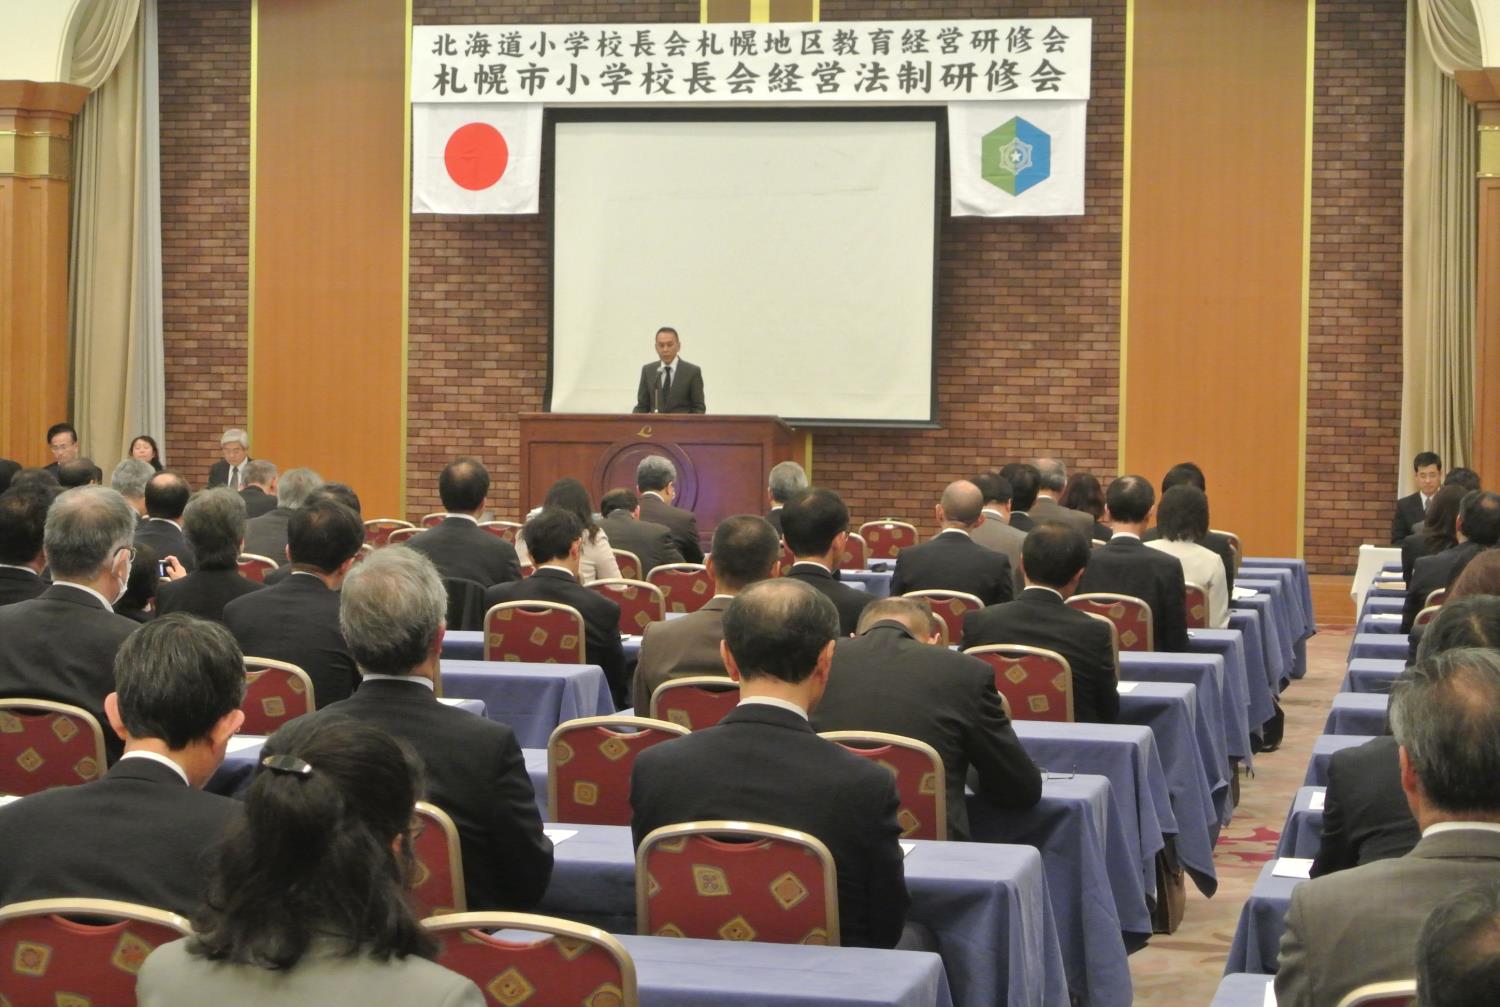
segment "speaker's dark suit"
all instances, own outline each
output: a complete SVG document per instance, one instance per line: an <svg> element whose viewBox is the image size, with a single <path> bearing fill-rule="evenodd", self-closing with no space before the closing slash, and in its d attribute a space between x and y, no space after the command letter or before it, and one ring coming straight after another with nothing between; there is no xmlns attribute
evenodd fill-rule
<svg viewBox="0 0 1500 1007"><path fill-rule="evenodd" d="M1033 530L1035 523L1027 512L1013 510L1010 515L1009 522L1011 526L1025 532Z"/></svg>
<svg viewBox="0 0 1500 1007"><path fill-rule="evenodd" d="M245 502L247 519L253 519L271 511L277 506L277 496L268 493L260 487L255 485L249 485L239 491L241 497Z"/></svg>
<svg viewBox="0 0 1500 1007"><path fill-rule="evenodd" d="M0 568L0 606L28 600L37 597L47 589L48 585L39 574L28 570L5 568Z"/></svg>
<svg viewBox="0 0 1500 1007"><path fill-rule="evenodd" d="M685 562L703 563L704 553L699 540L696 519L692 512L669 504L663 498L644 491L639 497L640 520L666 526Z"/></svg>
<svg viewBox="0 0 1500 1007"><path fill-rule="evenodd" d="M156 613L162 615L177 612L184 612L223 623L225 606L240 597L263 589L263 585L240 575L237 570L216 569L212 570L200 569L179 580L160 583L156 593Z"/></svg>
<svg viewBox="0 0 1500 1007"><path fill-rule="evenodd" d="M225 605L222 620L236 638L245 655L273 659L297 665L311 677L318 709L349 697L359 682L357 669L341 633L339 622L339 592L329 589L317 575L294 573L279 584L243 596Z"/></svg>
<svg viewBox="0 0 1500 1007"><path fill-rule="evenodd" d="M1455 546L1432 555L1416 559L1413 566L1413 573L1408 583L1402 612L1401 633L1410 633L1415 619L1425 605L1427 596L1434 590L1449 587L1463 570L1485 548L1473 542L1462 542Z"/></svg>
<svg viewBox="0 0 1500 1007"><path fill-rule="evenodd" d="M243 810L239 802L188 786L171 768L146 759L132 757L118 762L101 780L83 785L59 788L30 796L0 809L0 902L4 904L33 899L68 897L113 899L191 915L201 901L205 853Z"/></svg>
<svg viewBox="0 0 1500 1007"><path fill-rule="evenodd" d="M1112 635L1108 626L1083 612L1068 608L1059 595L1046 589L1032 587L1014 601L967 614L964 620L964 647L997 644L1016 644L1053 650L1067 659L1072 670L1075 720L1079 722L1113 723L1117 720L1119 701L1115 673Z"/></svg>
<svg viewBox="0 0 1500 1007"><path fill-rule="evenodd" d="M1398 498L1391 524L1391 545L1397 545L1425 522L1425 507L1420 492Z"/></svg>
<svg viewBox="0 0 1500 1007"><path fill-rule="evenodd" d="M477 522L461 516L449 516L438 525L414 536L406 544L430 558L445 579L462 579L476 582L487 588L496 584L520 579L520 564L515 547L510 543L478 527Z"/></svg>
<svg viewBox="0 0 1500 1007"><path fill-rule="evenodd" d="M45 699L81 707L95 716L103 731L108 759L111 763L119 757L124 744L110 728L102 706L105 696L114 690L113 664L118 647L137 627L137 623L104 607L98 598L74 586L59 582L31 600L0 607L0 697Z"/></svg>
<svg viewBox="0 0 1500 1007"><path fill-rule="evenodd" d="M645 629L632 685L633 704L637 716L648 716L651 696L662 683L671 679L707 675L729 676L719 651L723 636L722 620L724 612L732 601L727 595L711 599L698 611L670 621L649 623Z"/></svg>
<svg viewBox="0 0 1500 1007"><path fill-rule="evenodd" d="M1412 814L1400 782L1398 744L1392 736L1381 736L1356 747L1336 751L1329 763L1321 843L1310 872L1316 877L1379 860L1405 856L1421 838L1420 830Z"/></svg>
<svg viewBox="0 0 1500 1007"><path fill-rule="evenodd" d="M228 484L229 466L228 462L221 458L211 466L206 487L224 486ZM248 456L240 466L242 481L244 474L244 467L255 459Z"/></svg>
<svg viewBox="0 0 1500 1007"><path fill-rule="evenodd" d="M1116 533L1106 545L1093 550L1078 589L1078 593L1104 592L1138 597L1150 606L1153 618L1154 648L1159 651L1182 652L1187 650L1185 579L1180 561L1175 557L1144 545L1139 538L1132 535Z"/></svg>
<svg viewBox="0 0 1500 1007"><path fill-rule="evenodd" d="M287 563L288 523L294 510L278 506L258 517L247 521L243 552L263 556L281 564Z"/></svg>
<svg viewBox="0 0 1500 1007"><path fill-rule="evenodd" d="M617 510L601 520L600 525L608 538L612 548L633 553L642 562L642 579L658 565L684 562L683 555L675 543L668 527L653 521L638 520L625 511Z"/></svg>
<svg viewBox="0 0 1500 1007"><path fill-rule="evenodd" d="M1233 593L1235 561L1229 537L1221 533L1210 531L1199 544L1220 556L1225 572L1226 591ZM1141 541L1148 542L1160 539L1159 528L1154 527L1141 536ZM1106 542L1112 539L1112 530L1110 535L1104 536Z"/></svg>
<svg viewBox="0 0 1500 1007"><path fill-rule="evenodd" d="M892 597L916 590L938 589L965 592L977 596L985 606L1010 601L1014 594L1014 581L1008 556L975 543L966 532L948 530L923 543L903 549L898 556L890 587Z"/></svg>
<svg viewBox="0 0 1500 1007"><path fill-rule="evenodd" d="M793 565L786 577L803 582L828 597L835 605L839 614L841 634L848 636L855 632L859 618L864 609L876 599L871 594L839 582L828 569L817 563L799 561Z"/></svg>
<svg viewBox="0 0 1500 1007"><path fill-rule="evenodd" d="M738 820L795 829L815 836L828 847L836 864L842 945L892 948L900 938L908 904L897 820L898 801L893 781L886 770L816 736L810 724L795 712L762 704L741 704L718 725L655 746L638 754L631 779L632 831L636 845L652 830L668 825L701 820Z"/></svg>
<svg viewBox="0 0 1500 1007"><path fill-rule="evenodd" d="M972 765L977 779L977 791L1002 808L1025 809L1034 806L1041 797L1041 773L1021 746L1002 707L990 667L977 659L916 641L898 621L880 621L858 638L837 641L827 689L812 717L817 731L863 730L895 734L927 742L942 757L946 778L948 840L970 839L964 786Z"/></svg>
<svg viewBox="0 0 1500 1007"><path fill-rule="evenodd" d="M664 398L658 401L662 365L659 361L643 365L634 413L648 413L652 412L701 414L705 412L704 388L701 368L679 358L673 363L674 371L671 385ZM659 406L653 411L653 405Z"/></svg>
<svg viewBox="0 0 1500 1007"><path fill-rule="evenodd" d="M460 834L468 910L521 910L535 906L546 889L553 867L552 843L545 836L522 752L511 728L440 703L430 688L415 680L409 682L377 679L364 681L354 695L318 713L317 717L344 716L377 726L413 746L425 766L426 799L451 815ZM274 752L274 736L265 750Z"/></svg>
<svg viewBox="0 0 1500 1007"><path fill-rule="evenodd" d="M167 519L147 518L137 525L134 539L135 543L150 545L161 560L169 556L175 556L184 568L191 573L196 569L196 556L180 527Z"/></svg>
<svg viewBox="0 0 1500 1007"><path fill-rule="evenodd" d="M587 662L601 667L608 681L617 707L622 707L627 700L624 656L619 627L620 609L617 603L580 585L568 571L552 567L540 567L528 578L492 586L485 593L484 603L486 610L497 604L520 601L546 601L567 604L578 610L585 623L585 645Z"/></svg>

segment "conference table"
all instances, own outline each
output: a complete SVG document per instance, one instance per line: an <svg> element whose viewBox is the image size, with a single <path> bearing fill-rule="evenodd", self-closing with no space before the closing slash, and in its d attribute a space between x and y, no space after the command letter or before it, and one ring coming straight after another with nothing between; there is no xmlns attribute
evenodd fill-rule
<svg viewBox="0 0 1500 1007"><path fill-rule="evenodd" d="M1246 557L1241 562L1237 580L1260 582L1270 578L1275 578L1281 587L1274 593L1286 614L1285 622L1289 629L1293 663L1292 677L1301 679L1307 672L1306 640L1316 634L1316 615L1313 607L1309 577L1305 560L1289 557Z"/></svg>
<svg viewBox="0 0 1500 1007"><path fill-rule="evenodd" d="M1224 657L1213 654L1181 654L1157 652L1122 652L1120 656L1121 722L1153 726L1164 749L1167 743L1163 735L1168 728L1158 719L1148 722L1138 714L1126 714L1127 695L1152 696L1151 690L1140 691L1139 686L1170 684L1192 687L1196 710L1193 719L1199 757L1220 827L1229 824L1233 809L1230 781L1231 777L1230 758L1249 758L1232 751L1239 747L1248 753L1249 739L1245 707L1230 689ZM1163 762L1169 764L1175 762L1175 756L1163 751Z"/></svg>
<svg viewBox="0 0 1500 1007"><path fill-rule="evenodd" d="M1268 1003L1275 1002L1267 1000L1267 989L1274 981L1274 976L1250 973L1233 973L1223 977L1211 1002L1210 1007L1264 1007Z"/></svg>
<svg viewBox="0 0 1500 1007"><path fill-rule="evenodd" d="M1370 736L1353 735L1330 735L1326 734L1318 737L1315 741L1303 785L1314 787L1327 787L1327 764L1333 754L1346 748L1358 746L1372 739Z"/></svg>
<svg viewBox="0 0 1500 1007"><path fill-rule="evenodd" d="M1277 848L1277 857L1315 858L1321 843L1321 831L1323 823L1326 787L1305 787L1299 789L1289 810Z"/></svg>
<svg viewBox="0 0 1500 1007"><path fill-rule="evenodd" d="M1394 570L1394 575L1399 578L1401 553L1400 546L1363 544L1359 547L1357 566L1350 593L1355 602L1356 611L1362 611L1377 578Z"/></svg>
<svg viewBox="0 0 1500 1007"><path fill-rule="evenodd" d="M1360 617L1356 625L1355 635L1370 634L1385 634L1390 635L1399 634L1403 613L1399 610L1394 612L1384 611L1367 612Z"/></svg>
<svg viewBox="0 0 1500 1007"><path fill-rule="evenodd" d="M1260 734L1263 725L1275 715L1275 700L1281 691L1280 674L1269 655L1261 612L1255 609L1231 606L1228 611L1229 629L1240 632L1243 646L1249 706L1248 717L1250 734ZM1189 649L1199 649L1194 642L1194 634L1200 631L1189 631Z"/></svg>
<svg viewBox="0 0 1500 1007"><path fill-rule="evenodd" d="M1350 661L1340 689L1341 693L1389 693L1393 682L1406 667L1405 656L1399 659L1357 658Z"/></svg>
<svg viewBox="0 0 1500 1007"><path fill-rule="evenodd" d="M512 727L522 747L545 747L552 731L560 724L578 718L613 714L615 710L605 676L598 665L547 664L448 659L445 655L440 662L444 696L483 701L488 718Z"/></svg>
<svg viewBox="0 0 1500 1007"><path fill-rule="evenodd" d="M1289 617L1275 597L1279 583L1271 581L1260 581L1253 584L1237 581L1235 586L1255 590L1257 594L1247 597L1231 598L1230 610L1255 611L1260 617L1258 624L1268 683L1273 695L1277 695L1294 676L1296 668L1295 645L1288 636ZM1236 625L1231 618L1231 628Z"/></svg>
<svg viewBox="0 0 1500 1007"><path fill-rule="evenodd" d="M1334 696L1324 728L1324 735L1377 735L1385 733L1389 694L1373 693L1340 692Z"/></svg>
<svg viewBox="0 0 1500 1007"><path fill-rule="evenodd" d="M1408 654L1409 640L1407 634L1373 633L1363 632L1354 635L1349 654L1349 661L1364 659L1399 660L1404 662Z"/></svg>
<svg viewBox="0 0 1500 1007"><path fill-rule="evenodd" d="M1188 655L1218 656L1223 662L1222 687L1219 698L1223 745L1226 757L1241 760L1248 764L1252 757L1251 733L1275 713L1263 667L1257 664L1253 671L1249 658L1249 641L1245 630L1232 627L1221 629L1189 629L1188 634ZM1262 714L1264 719L1254 719Z"/></svg>
<svg viewBox="0 0 1500 1007"><path fill-rule="evenodd" d="M1225 973L1259 973L1270 975L1277 971L1277 954L1293 890L1307 879L1282 877L1274 874L1279 858L1266 863L1242 909L1224 969Z"/></svg>

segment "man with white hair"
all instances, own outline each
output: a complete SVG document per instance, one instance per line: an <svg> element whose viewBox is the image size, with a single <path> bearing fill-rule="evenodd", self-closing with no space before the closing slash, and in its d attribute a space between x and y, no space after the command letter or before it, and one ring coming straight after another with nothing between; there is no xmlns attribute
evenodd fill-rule
<svg viewBox="0 0 1500 1007"><path fill-rule="evenodd" d="M244 467L244 485L239 491L246 507L246 519L250 520L268 513L277 506L278 476L278 468L274 463L264 459L249 460Z"/></svg>
<svg viewBox="0 0 1500 1007"><path fill-rule="evenodd" d="M675 506L677 471L671 460L661 455L649 455L638 464L636 475L640 519L667 526L685 561L693 563L702 563L704 554L699 541L696 519L692 512Z"/></svg>
<svg viewBox="0 0 1500 1007"><path fill-rule="evenodd" d="M149 463L128 456L116 466L111 475L110 485L112 489L116 490L137 513L138 518L146 516L145 492L147 484L157 472Z"/></svg>
<svg viewBox="0 0 1500 1007"><path fill-rule="evenodd" d="M312 469L296 468L282 474L277 481L277 506L259 517L248 520L245 527L244 552L269 558L280 564L287 560L288 524L293 513L304 504L323 484L321 477Z"/></svg>
<svg viewBox="0 0 1500 1007"><path fill-rule="evenodd" d="M1034 463L1040 474L1038 494L1028 513L1034 523L1039 524L1045 521L1060 522L1074 528L1087 537L1092 537L1093 516L1084 512L1061 506L1058 502L1062 496L1067 482L1067 470L1060 460L1049 457L1038 457Z"/></svg>
<svg viewBox="0 0 1500 1007"><path fill-rule="evenodd" d="M211 467L207 485L211 487L227 484L231 489L240 490L247 484L245 466L251 460L248 452L249 446L249 438L247 432L238 428L232 428L225 431L220 438L221 449L223 457Z"/></svg>
<svg viewBox="0 0 1500 1007"><path fill-rule="evenodd" d="M809 482L804 468L795 461L783 461L774 466L768 476L768 493L771 503L770 511L766 514L766 519L776 530L779 535L784 535L781 520L781 510L790 500L808 488Z"/></svg>

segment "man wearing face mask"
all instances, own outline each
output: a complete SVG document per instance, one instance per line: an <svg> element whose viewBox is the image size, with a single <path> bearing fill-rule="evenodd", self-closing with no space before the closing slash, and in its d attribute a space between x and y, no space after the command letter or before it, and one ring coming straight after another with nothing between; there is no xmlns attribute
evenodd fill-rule
<svg viewBox="0 0 1500 1007"><path fill-rule="evenodd" d="M125 593L133 557L132 543L136 523L135 512L119 493L103 486L86 486L64 492L54 501L46 516L43 550L54 584L35 599L0 608L0 698L44 699L84 708L107 726L103 699L114 690L113 668L116 651L138 624L113 612L112 605ZM122 753L122 742L112 731L104 730L108 762L113 763Z"/></svg>

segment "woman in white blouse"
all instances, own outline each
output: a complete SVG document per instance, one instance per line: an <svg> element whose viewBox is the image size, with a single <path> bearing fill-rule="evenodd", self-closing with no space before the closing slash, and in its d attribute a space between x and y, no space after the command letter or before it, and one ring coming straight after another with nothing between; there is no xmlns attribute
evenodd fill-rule
<svg viewBox="0 0 1500 1007"><path fill-rule="evenodd" d="M1169 489L1163 496L1158 508L1157 527L1161 537L1151 541L1146 545L1177 557L1182 565L1186 581L1197 585L1207 590L1209 607L1209 627L1224 628L1228 625L1228 593L1223 563L1219 555L1200 544L1209 531L1209 513L1206 495L1194 486L1183 484Z"/></svg>
<svg viewBox="0 0 1500 1007"><path fill-rule="evenodd" d="M576 515L584 528L580 554L580 582L586 585L596 580L620 578L621 574L607 535L597 522L589 493L577 479L564 478L551 485L541 506L557 506ZM525 543L524 532L517 536L516 545L520 563L531 565L530 555ZM527 515L528 519L537 511Z"/></svg>

